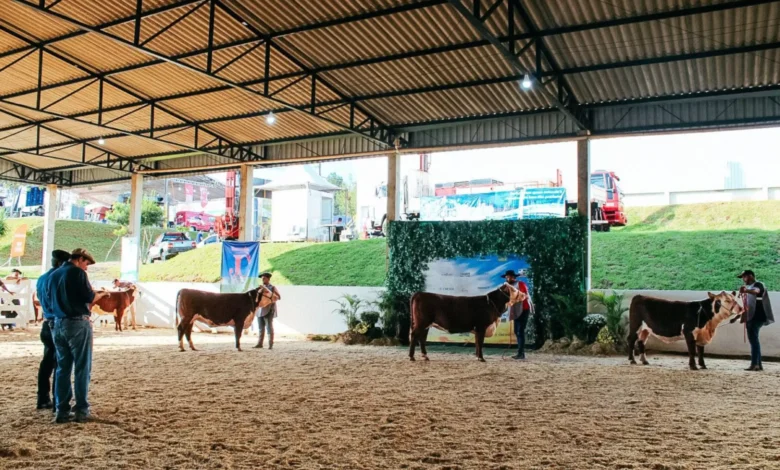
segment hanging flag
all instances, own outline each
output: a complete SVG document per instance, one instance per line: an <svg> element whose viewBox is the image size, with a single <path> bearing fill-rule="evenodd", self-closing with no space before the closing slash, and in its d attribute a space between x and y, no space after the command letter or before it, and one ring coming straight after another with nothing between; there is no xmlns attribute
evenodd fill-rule
<svg viewBox="0 0 780 470"><path fill-rule="evenodd" d="M201 207L204 208L207 206L208 202L208 192L207 188L203 187L200 187L200 199Z"/></svg>
<svg viewBox="0 0 780 470"><path fill-rule="evenodd" d="M224 241L222 247L221 281L220 292L245 292L259 285L259 280L258 276L260 253L260 244L257 242Z"/></svg>
<svg viewBox="0 0 780 470"><path fill-rule="evenodd" d="M190 203L193 202L194 189L192 184L185 184L185 199L186 203Z"/></svg>
<svg viewBox="0 0 780 470"><path fill-rule="evenodd" d="M24 256L25 250L26 240L27 224L23 224L18 226L14 232L12 239L12 243L10 255L10 258L20 257Z"/></svg>

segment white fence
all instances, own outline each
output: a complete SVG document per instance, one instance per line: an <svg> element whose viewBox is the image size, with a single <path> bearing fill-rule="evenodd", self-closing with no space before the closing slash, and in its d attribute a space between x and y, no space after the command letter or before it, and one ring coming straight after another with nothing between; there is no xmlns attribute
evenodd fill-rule
<svg viewBox="0 0 780 470"><path fill-rule="evenodd" d="M638 207L695 204L701 203L747 201L780 200L780 187L765 187L757 188L685 191L629 193L625 194L624 203L626 207Z"/></svg>
<svg viewBox="0 0 780 470"><path fill-rule="evenodd" d="M333 334L344 332L347 328L344 318L333 312L338 305L333 300L345 294L357 295L361 299L374 301L382 289L366 287L323 287L301 286L278 286L281 298L278 304L278 318L274 321L275 333L286 335ZM219 292L219 284L189 283L139 283L140 294L136 305L137 324L165 328L175 328L175 305L177 293L183 288L191 288L214 292ZM100 288L99 283L94 284Z"/></svg>

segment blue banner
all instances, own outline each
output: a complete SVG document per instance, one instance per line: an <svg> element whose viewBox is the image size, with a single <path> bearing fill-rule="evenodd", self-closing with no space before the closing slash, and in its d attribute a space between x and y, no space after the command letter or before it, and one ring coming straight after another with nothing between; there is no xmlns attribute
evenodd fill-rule
<svg viewBox="0 0 780 470"><path fill-rule="evenodd" d="M526 188L523 200L523 219L533 219L549 217L566 217L566 189L561 187L541 187L539 188Z"/></svg>
<svg viewBox="0 0 780 470"><path fill-rule="evenodd" d="M221 281L220 292L234 293L239 292L245 292L259 285L260 281L258 277L259 273L260 253L260 246L259 242L250 242L225 241L222 245Z"/></svg>
<svg viewBox="0 0 780 470"><path fill-rule="evenodd" d="M565 188L523 188L514 190L472 194L463 194L421 198L421 220L428 221L498 220L517 220L527 218L558 217L565 217L566 193Z"/></svg>

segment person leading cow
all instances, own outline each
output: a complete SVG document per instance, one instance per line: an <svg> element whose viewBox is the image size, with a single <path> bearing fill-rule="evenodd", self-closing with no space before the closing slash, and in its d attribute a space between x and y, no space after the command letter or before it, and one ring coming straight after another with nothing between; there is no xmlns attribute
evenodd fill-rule
<svg viewBox="0 0 780 470"><path fill-rule="evenodd" d="M523 281L518 281L516 273L512 270L508 270L505 274L501 276L507 283L516 288L525 295L524 300L509 307L509 320L513 321L518 350L513 359L518 360L525 360L525 331L529 317L532 313L533 305L531 301L527 286Z"/></svg>
<svg viewBox="0 0 780 470"><path fill-rule="evenodd" d="M760 328L774 322L774 318L769 300L769 296L763 283L757 281L753 270L744 270L738 277L742 279L744 283L740 288L739 293L745 296L745 306L746 312L742 316L742 322L746 324L746 329L751 351L751 364L747 371L762 371L761 351L759 337Z"/></svg>
<svg viewBox="0 0 780 470"><path fill-rule="evenodd" d="M277 315L277 305L275 300L273 303L259 309L256 314L258 319L259 337L258 343L253 348L263 348L264 339L266 330L269 336L268 349L272 349L274 340L273 320ZM281 299L278 289L269 283L272 276L269 272L261 273L262 284L273 294L277 296L276 300Z"/></svg>

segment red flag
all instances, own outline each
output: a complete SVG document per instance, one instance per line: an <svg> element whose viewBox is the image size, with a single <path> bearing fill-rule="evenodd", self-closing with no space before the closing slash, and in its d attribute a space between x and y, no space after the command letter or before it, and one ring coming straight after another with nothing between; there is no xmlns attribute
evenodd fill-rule
<svg viewBox="0 0 780 470"><path fill-rule="evenodd" d="M206 207L208 203L208 192L207 188L203 187L200 187L200 200L202 208Z"/></svg>
<svg viewBox="0 0 780 470"><path fill-rule="evenodd" d="M194 190L192 184L185 184L185 201L190 204L193 200L193 194Z"/></svg>

